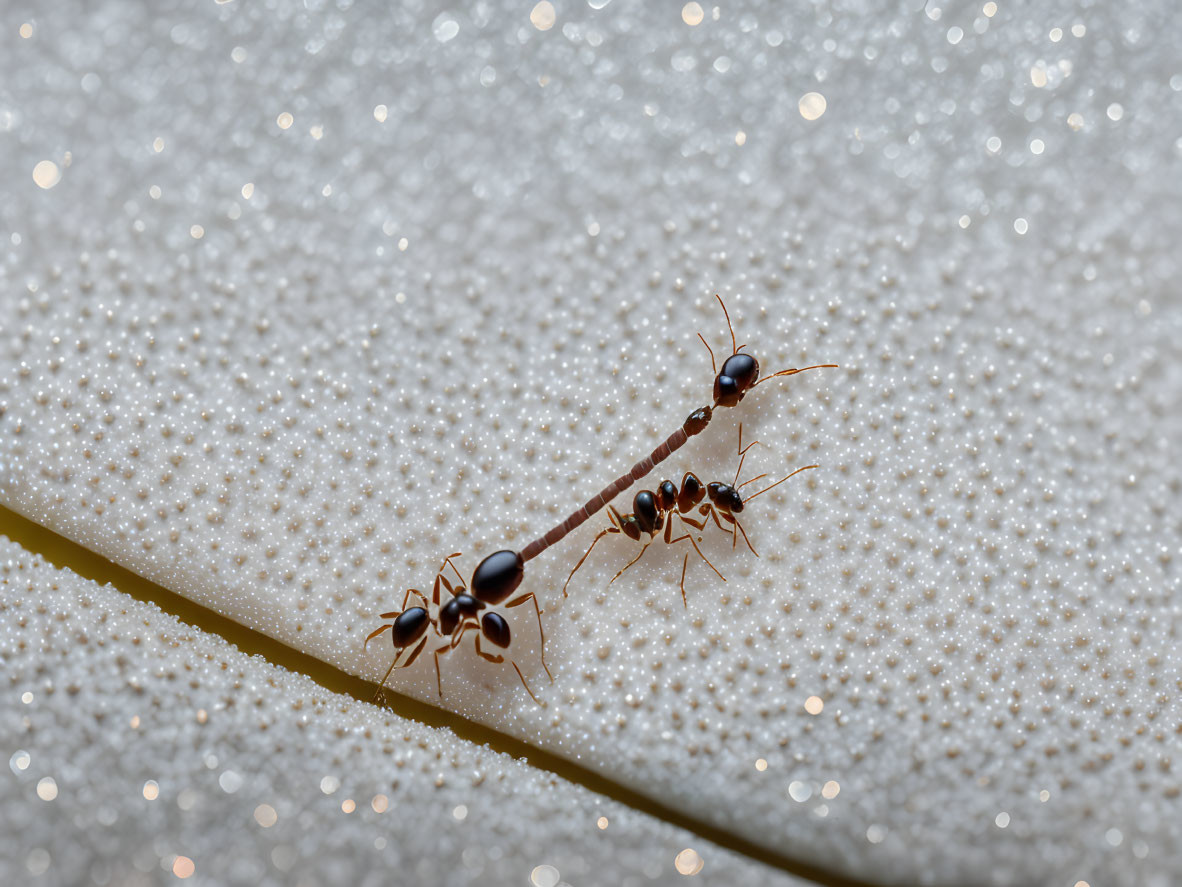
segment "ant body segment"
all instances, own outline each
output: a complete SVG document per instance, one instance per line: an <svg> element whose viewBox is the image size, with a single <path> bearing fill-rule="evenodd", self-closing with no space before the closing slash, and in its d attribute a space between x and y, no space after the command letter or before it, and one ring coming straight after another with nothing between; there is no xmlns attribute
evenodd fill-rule
<svg viewBox="0 0 1182 887"><path fill-rule="evenodd" d="M739 492L744 486L762 479L766 474L759 475L740 484L738 480L746 454L758 441L753 441L744 448L742 444L742 424L739 425L739 461L734 480L730 483L714 481L704 485L692 472L685 472L680 488L670 480L662 481L655 492L642 490L634 497L633 512L622 516L609 505L610 526L599 533L571 572L563 588L563 596L574 574L585 561L598 541L608 534L622 534L635 541L648 537L639 553L612 578L610 585L640 559L662 531L664 542L671 545L687 539L699 557L725 582L725 578L703 554L690 531L673 539L673 522L675 517L681 524L701 532L710 518L725 533L724 521L731 525L732 547L737 546L737 533L741 533L749 549L758 557L736 515L742 512L746 503L767 492L795 475L818 466L810 465L799 469L744 500ZM684 558L680 586L683 606L687 606L684 582L689 556L688 550ZM701 518L688 517L695 509Z"/></svg>
<svg viewBox="0 0 1182 887"><path fill-rule="evenodd" d="M692 412L680 427L646 457L634 465L632 469L619 477L543 536L530 542L521 553L522 561L530 560L574 530L621 492L646 475L658 464L686 443L688 438L702 432L712 420L714 408L736 406L750 390L773 378L793 375L820 368L838 368L834 363L787 369L759 378L759 360L742 350L746 345L738 346L729 314L721 297L717 293L716 298L723 310L732 342L732 352L719 370L712 350L702 335L697 334L710 353L715 378L713 389L713 406L704 406Z"/></svg>
<svg viewBox="0 0 1182 887"><path fill-rule="evenodd" d="M403 610L381 614L382 619L393 619L392 623L381 626L366 638L365 644L389 630L397 654L379 685L379 696L392 670L412 665L430 641L430 628L441 641L432 651L437 677L437 689L442 699L442 691L439 657L455 649L469 630L476 629L475 645L477 654L487 661L497 663L505 662L505 655L487 652L481 645L481 637L496 648L507 649L511 642L511 632L507 620L492 607L512 608L533 601L538 620L542 666L553 681L544 657L544 637L537 598L531 591L509 600L523 579L523 562L519 553L503 550L489 555L477 566L467 587L452 561L459 553L449 554L444 560L436 576L430 601L419 590L409 589L404 597ZM537 704L542 705L529 687L515 661L509 659L527 692ZM449 566L456 575L457 583L453 585L443 573ZM412 593L424 606L405 607ZM449 593L452 598L441 605L441 588Z"/></svg>

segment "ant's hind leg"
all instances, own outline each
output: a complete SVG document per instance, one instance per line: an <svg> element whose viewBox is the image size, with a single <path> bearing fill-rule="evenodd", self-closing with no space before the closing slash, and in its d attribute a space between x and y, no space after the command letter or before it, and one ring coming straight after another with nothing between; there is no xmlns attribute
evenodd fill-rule
<svg viewBox="0 0 1182 887"><path fill-rule="evenodd" d="M536 704L543 708L547 706L538 699L529 686L516 662L511 659L509 661L514 668L523 686ZM475 645L477 654L487 661L494 663L503 663L506 658L502 655L495 655L484 652L481 647L480 642L480 635L477 635Z"/></svg>
<svg viewBox="0 0 1182 887"><path fill-rule="evenodd" d="M620 532L613 527L611 527L600 532L595 538L585 553L572 570L563 586L563 596L567 598L567 587L573 576L586 560L597 542L606 535L610 533Z"/></svg>
<svg viewBox="0 0 1182 887"><path fill-rule="evenodd" d="M536 596L532 591L521 597L505 604L506 609L524 604L528 600L532 600L534 605L538 623L540 642L540 660L552 684L554 679L545 661L544 652L545 639L540 617L541 611Z"/></svg>
<svg viewBox="0 0 1182 887"><path fill-rule="evenodd" d="M520 669L514 660L509 660L517 674L524 688L536 704L540 707L545 708L546 704L538 699L525 680L523 675Z"/></svg>
<svg viewBox="0 0 1182 887"><path fill-rule="evenodd" d="M684 540L688 540L698 555L712 570L723 582L727 582L725 578L701 551L692 535L688 533L672 541L675 543ZM683 582L684 580L684 568L683 570ZM688 551L686 557L688 560Z"/></svg>
<svg viewBox="0 0 1182 887"><path fill-rule="evenodd" d="M639 561L648 548L652 542L645 544L640 553L614 576L609 585L615 582L626 570Z"/></svg>

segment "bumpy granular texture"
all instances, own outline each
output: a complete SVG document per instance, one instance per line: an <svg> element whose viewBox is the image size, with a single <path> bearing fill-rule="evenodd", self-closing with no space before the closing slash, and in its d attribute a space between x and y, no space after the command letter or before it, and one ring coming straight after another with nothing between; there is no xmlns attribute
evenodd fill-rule
<svg viewBox="0 0 1182 887"><path fill-rule="evenodd" d="M842 368L767 383L726 411L653 477L733 478L738 421L757 440L744 472L772 480L808 463L821 465L752 503L742 518L760 559L709 527L701 546L727 582L691 557L684 611L678 588L685 549L661 544L610 586L637 546L615 537L600 544L561 598L566 575L606 520L599 518L527 566L525 586L541 600L553 686L540 668L532 610L511 610L512 654L546 707L534 705L510 668L478 661L469 645L444 657L441 702L429 660L392 678L393 685L572 759L763 845L863 879L909 883L1160 884L1182 865L1177 560L1182 523L1178 266L1180 90L1171 7L1061 3L950 8L865 4L856 10L771 3L701 8L593 3L535 10L486 4L449 10L276 2L143 8L57 3L4 53L5 309L0 354L0 501L179 593L345 669L377 679L394 651L360 643L411 586L428 593L443 555L460 550L465 573L496 548L522 547L645 453L709 398L711 376L699 329L722 357L731 347L712 293L726 297L739 337L767 370L832 360Z"/></svg>
<svg viewBox="0 0 1182 887"><path fill-rule="evenodd" d="M803 884L511 758L324 689L307 679L242 654L224 640L197 632L158 610L47 564L0 536L0 658L4 671L0 741L9 766L0 813L0 876L5 884L81 885L172 883L175 875L205 884L360 884L400 882L463 884L548 884L593 880L636 885L681 883L678 862L722 883Z"/></svg>

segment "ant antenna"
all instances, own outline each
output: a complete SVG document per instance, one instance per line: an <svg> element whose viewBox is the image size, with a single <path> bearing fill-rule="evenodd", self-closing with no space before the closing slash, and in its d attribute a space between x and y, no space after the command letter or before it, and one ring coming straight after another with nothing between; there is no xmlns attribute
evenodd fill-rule
<svg viewBox="0 0 1182 887"><path fill-rule="evenodd" d="M820 465L809 465L796 470L768 487L746 498L744 502L748 503L779 485L798 474L808 470L818 468Z"/></svg>
<svg viewBox="0 0 1182 887"><path fill-rule="evenodd" d="M717 368L713 351L701 333L699 331L698 337L709 352L712 363L712 372L717 376Z"/></svg>
<svg viewBox="0 0 1182 887"><path fill-rule="evenodd" d="M727 310L725 304L717 292L715 296L723 310L725 316L732 341L732 354L738 353L739 349L736 345L736 340L732 324Z"/></svg>
<svg viewBox="0 0 1182 887"><path fill-rule="evenodd" d="M758 444L763 445L759 440L751 441L745 449L742 445L742 423L739 423L739 437L738 448L739 462L735 473L735 477L732 486L737 484L747 452L754 446Z"/></svg>
<svg viewBox="0 0 1182 887"><path fill-rule="evenodd" d="M736 490L742 489L746 485L750 484L762 479L767 476L766 472L762 474L752 478L735 487Z"/></svg>
<svg viewBox="0 0 1182 887"><path fill-rule="evenodd" d="M833 364L824 364L822 365L815 365L802 368L797 368L789 369L770 374L760 379L751 386L753 388L762 383L770 379L781 376L788 376L798 374L806 371L823 368L839 368L839 365Z"/></svg>

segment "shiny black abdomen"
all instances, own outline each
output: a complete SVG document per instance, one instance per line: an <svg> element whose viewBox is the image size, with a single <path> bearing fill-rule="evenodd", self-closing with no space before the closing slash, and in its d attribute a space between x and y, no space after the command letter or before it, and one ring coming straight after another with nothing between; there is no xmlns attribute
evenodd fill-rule
<svg viewBox="0 0 1182 887"><path fill-rule="evenodd" d="M507 550L502 550L493 553L480 562L472 575L470 593L484 603L497 604L509 597L522 581L524 573L524 562L520 553Z"/></svg>

